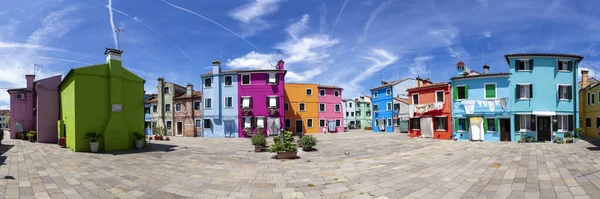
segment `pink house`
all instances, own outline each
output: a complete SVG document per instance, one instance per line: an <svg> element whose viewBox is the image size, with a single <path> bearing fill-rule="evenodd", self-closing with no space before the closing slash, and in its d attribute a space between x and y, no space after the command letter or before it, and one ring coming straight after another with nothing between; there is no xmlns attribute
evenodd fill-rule
<svg viewBox="0 0 600 199"><path fill-rule="evenodd" d="M319 103L318 107L319 111L319 124L320 132L328 131L329 132L344 132L344 118L342 106L342 88L333 86L318 85L318 99Z"/></svg>
<svg viewBox="0 0 600 199"><path fill-rule="evenodd" d="M59 101L58 86L61 81L61 75L55 76L40 80L34 82L35 75L26 75L27 88L10 89L6 91L10 94L10 106L11 114L10 119L11 123L10 130L10 137L14 139L17 138L17 132L27 132L33 130L37 132L37 141L45 143L57 143L58 138L57 127L57 123L59 115Z"/></svg>
<svg viewBox="0 0 600 199"><path fill-rule="evenodd" d="M238 121L239 137L250 137L260 131L267 135L277 135L284 121L284 79L286 72L284 69L284 63L281 59L277 64L276 68L269 70L256 70L240 71L237 73L238 85L238 98L240 106L238 114ZM224 104L233 104L233 99L228 99L226 95Z"/></svg>

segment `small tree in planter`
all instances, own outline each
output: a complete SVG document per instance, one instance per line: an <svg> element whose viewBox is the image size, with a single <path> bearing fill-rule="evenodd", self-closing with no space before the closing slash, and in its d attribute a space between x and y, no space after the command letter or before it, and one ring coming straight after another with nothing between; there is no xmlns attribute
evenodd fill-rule
<svg viewBox="0 0 600 199"><path fill-rule="evenodd" d="M35 142L36 132L34 131L29 131L26 135L26 136L30 142Z"/></svg>
<svg viewBox="0 0 600 199"><path fill-rule="evenodd" d="M94 152L98 152L98 148L99 144L98 141L103 138L103 134L102 133L92 132L88 132L87 134L86 132L85 138L86 140L90 140L90 151L96 153Z"/></svg>
<svg viewBox="0 0 600 199"><path fill-rule="evenodd" d="M27 137L28 132L21 132L21 139L24 140L28 140L28 135Z"/></svg>
<svg viewBox="0 0 600 199"><path fill-rule="evenodd" d="M152 129L154 135L154 139L157 140L162 140L163 138L164 133L165 135L165 128L163 127L156 127Z"/></svg>
<svg viewBox="0 0 600 199"><path fill-rule="evenodd" d="M581 137L582 135L583 137L584 129L582 128L576 128L575 132L574 137L575 142L579 142L578 141Z"/></svg>
<svg viewBox="0 0 600 199"><path fill-rule="evenodd" d="M564 136L565 143L573 143L573 138L570 132L566 132L565 131Z"/></svg>
<svg viewBox="0 0 600 199"><path fill-rule="evenodd" d="M253 135L252 128L247 127L243 129L243 132L246 137L252 137Z"/></svg>
<svg viewBox="0 0 600 199"><path fill-rule="evenodd" d="M145 142L146 136L142 133L135 132L133 133L136 138L135 143L135 147L138 149L142 148L143 144L144 140Z"/></svg>
<svg viewBox="0 0 600 199"><path fill-rule="evenodd" d="M310 135L306 135L308 136L302 136L304 137L300 138L299 144L302 146L304 151L312 151L314 146L317 144L317 140L314 136Z"/></svg>
<svg viewBox="0 0 600 199"><path fill-rule="evenodd" d="M293 133L288 131L286 131L282 133L284 134L273 137L274 143L270 148L270 152L276 152L277 154L277 158L280 159L289 159L296 158L297 156L297 148L295 144L294 145L294 140ZM281 136L284 136L284 140L282 143L281 140Z"/></svg>
<svg viewBox="0 0 600 199"><path fill-rule="evenodd" d="M262 152L263 148L265 147L267 143L266 142L266 137L262 134L255 134L251 139L252 144L255 146L255 152Z"/></svg>

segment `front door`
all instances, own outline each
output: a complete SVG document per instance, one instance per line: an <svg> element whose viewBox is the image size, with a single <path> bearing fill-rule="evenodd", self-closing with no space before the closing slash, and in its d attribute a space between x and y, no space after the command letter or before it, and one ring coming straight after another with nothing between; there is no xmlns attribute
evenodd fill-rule
<svg viewBox="0 0 600 199"><path fill-rule="evenodd" d="M267 117L267 121L268 135L270 136L274 136L278 135L279 131L281 128L280 118L273 117L269 117L268 119Z"/></svg>
<svg viewBox="0 0 600 199"><path fill-rule="evenodd" d="M182 136L183 134L183 122L178 122L176 123L177 127L176 125L177 136Z"/></svg>
<svg viewBox="0 0 600 199"><path fill-rule="evenodd" d="M469 119L470 126L471 140L474 141L483 141L483 127L482 122L483 124L483 118L481 117L472 117L470 118Z"/></svg>
<svg viewBox="0 0 600 199"><path fill-rule="evenodd" d="M510 119L500 119L500 137L501 141L511 141L510 128Z"/></svg>
<svg viewBox="0 0 600 199"><path fill-rule="evenodd" d="M538 116L537 119L537 141L551 141L551 118L547 116L542 117Z"/></svg>
<svg viewBox="0 0 600 199"><path fill-rule="evenodd" d="M295 125L295 131L296 135L298 135L302 134L303 130L303 121L301 120L296 120Z"/></svg>

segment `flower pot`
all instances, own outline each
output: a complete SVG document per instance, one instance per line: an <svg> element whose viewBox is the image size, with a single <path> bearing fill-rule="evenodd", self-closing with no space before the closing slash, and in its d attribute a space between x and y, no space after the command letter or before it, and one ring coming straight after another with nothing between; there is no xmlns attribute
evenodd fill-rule
<svg viewBox="0 0 600 199"><path fill-rule="evenodd" d="M98 142L90 142L90 151L94 153L98 152L98 148L99 144Z"/></svg>
<svg viewBox="0 0 600 199"><path fill-rule="evenodd" d="M28 138L30 142L35 142L35 138L33 136Z"/></svg>
<svg viewBox="0 0 600 199"><path fill-rule="evenodd" d="M138 149L142 148L143 144L143 140L135 140L135 147Z"/></svg>
<svg viewBox="0 0 600 199"><path fill-rule="evenodd" d="M311 146L304 146L303 149L305 151L312 151L313 149L313 147Z"/></svg>
<svg viewBox="0 0 600 199"><path fill-rule="evenodd" d="M280 159L292 159L297 157L297 152L277 152L277 158Z"/></svg>
<svg viewBox="0 0 600 199"><path fill-rule="evenodd" d="M170 141L169 137L166 137L165 139L166 141Z"/></svg>
<svg viewBox="0 0 600 199"><path fill-rule="evenodd" d="M255 146L255 152L262 152L262 151L264 147L262 146Z"/></svg>

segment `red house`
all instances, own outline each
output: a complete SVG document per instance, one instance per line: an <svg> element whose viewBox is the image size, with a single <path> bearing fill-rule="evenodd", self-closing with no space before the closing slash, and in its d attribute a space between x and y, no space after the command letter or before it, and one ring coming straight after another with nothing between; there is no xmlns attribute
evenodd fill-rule
<svg viewBox="0 0 600 199"><path fill-rule="evenodd" d="M451 126L451 109L450 84L446 82L440 83L431 83L428 78L426 79L421 79L417 78L418 86L416 87L407 89L409 97L409 135L411 138L420 137L424 137L438 139L451 139L452 135Z"/></svg>

